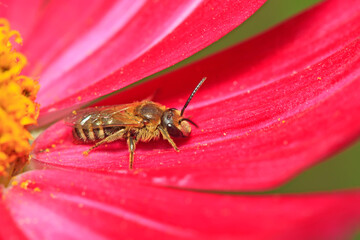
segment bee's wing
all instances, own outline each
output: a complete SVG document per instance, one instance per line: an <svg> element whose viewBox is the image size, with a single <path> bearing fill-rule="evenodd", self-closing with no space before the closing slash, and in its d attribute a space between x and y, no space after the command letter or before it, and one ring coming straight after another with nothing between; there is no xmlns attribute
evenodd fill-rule
<svg viewBox="0 0 360 240"><path fill-rule="evenodd" d="M82 109L74 111L64 119L65 123L70 126L79 125L92 125L94 128L97 125L113 127L111 126L138 126L143 125L138 118L125 111L130 108L132 104L125 104L123 105L119 105L98 107L94 107Z"/></svg>

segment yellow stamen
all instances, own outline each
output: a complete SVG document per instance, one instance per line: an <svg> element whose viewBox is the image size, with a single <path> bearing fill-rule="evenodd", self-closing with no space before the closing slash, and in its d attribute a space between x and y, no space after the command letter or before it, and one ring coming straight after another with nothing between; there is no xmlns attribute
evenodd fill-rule
<svg viewBox="0 0 360 240"><path fill-rule="evenodd" d="M38 83L29 77L20 75L21 72L27 62L26 57L22 54L16 51L13 46L15 44L22 44L22 40L19 32L10 29L10 25L6 19L0 19L0 124L0 183L6 183L11 176L22 168L27 161L31 147L29 141L32 137L25 127L29 125L36 124L39 111L39 105L34 102L37 93L39 89Z"/></svg>

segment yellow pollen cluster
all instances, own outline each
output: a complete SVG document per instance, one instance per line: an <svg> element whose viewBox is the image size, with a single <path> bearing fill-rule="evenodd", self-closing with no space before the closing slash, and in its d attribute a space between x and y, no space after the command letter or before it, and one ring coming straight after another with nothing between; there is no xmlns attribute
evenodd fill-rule
<svg viewBox="0 0 360 240"><path fill-rule="evenodd" d="M38 104L34 102L39 86L37 82L30 78L20 74L27 62L25 56L15 50L12 44L21 44L22 40L20 35L16 30L11 30L8 21L0 18L0 176L5 177L10 177L14 171L20 170L27 161L31 147L29 141L31 137L30 133L26 130L26 126L36 123L39 112L39 108Z"/></svg>

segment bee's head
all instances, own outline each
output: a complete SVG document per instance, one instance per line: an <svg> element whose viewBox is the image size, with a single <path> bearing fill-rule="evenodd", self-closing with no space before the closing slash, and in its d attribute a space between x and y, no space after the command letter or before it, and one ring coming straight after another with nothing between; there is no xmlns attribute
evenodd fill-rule
<svg viewBox="0 0 360 240"><path fill-rule="evenodd" d="M197 125L190 120L186 118L184 118L180 115L181 113L179 110L172 108L165 111L162 116L162 125L168 132L170 136L175 137L186 137L190 135L191 131L191 127L189 123L189 122L195 125L195 126Z"/></svg>
<svg viewBox="0 0 360 240"><path fill-rule="evenodd" d="M194 90L188 99L181 111L178 110L174 108L167 109L163 114L162 117L162 124L163 128L167 129L168 132L170 136L175 137L186 137L190 135L191 131L191 127L189 123L193 124L194 126L198 127L194 122L187 118L184 118L183 115L184 111L188 105L190 101L196 92L200 87L206 79L206 77L200 81L200 82Z"/></svg>

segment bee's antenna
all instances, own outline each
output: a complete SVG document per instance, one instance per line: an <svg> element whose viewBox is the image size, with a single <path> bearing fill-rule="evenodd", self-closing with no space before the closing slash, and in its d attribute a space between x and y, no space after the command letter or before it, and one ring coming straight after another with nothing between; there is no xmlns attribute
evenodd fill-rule
<svg viewBox="0 0 360 240"><path fill-rule="evenodd" d="M182 108L180 116L182 116L186 108L196 92L197 92L200 87L204 82L207 78L208 77L204 77L196 87L187 100L183 108Z"/></svg>
<svg viewBox="0 0 360 240"><path fill-rule="evenodd" d="M192 124L197 128L199 128L198 125L191 120L187 118L183 118L178 122L181 123L182 121L186 121Z"/></svg>

